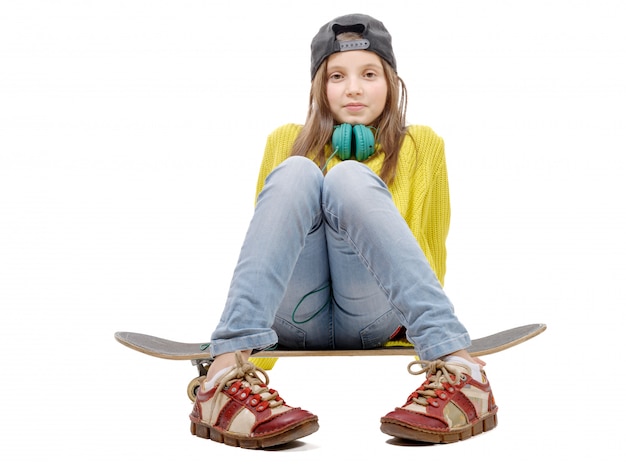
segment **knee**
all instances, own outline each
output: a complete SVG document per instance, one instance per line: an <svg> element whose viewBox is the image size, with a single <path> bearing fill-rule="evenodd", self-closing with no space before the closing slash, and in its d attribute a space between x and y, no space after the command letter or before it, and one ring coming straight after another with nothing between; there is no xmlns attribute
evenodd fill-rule
<svg viewBox="0 0 626 464"><path fill-rule="evenodd" d="M271 186L283 188L287 194L297 194L297 192L303 192L308 194L317 192L319 195L324 178L319 168L314 162L307 158L302 156L293 156L288 158L276 167L268 176L265 181L265 187Z"/></svg>
<svg viewBox="0 0 626 464"><path fill-rule="evenodd" d="M326 176L323 189L323 198L331 198L347 200L362 200L364 197L364 192L373 187L386 187L380 178L368 167L362 163L352 160L346 160L334 166Z"/></svg>
<svg viewBox="0 0 626 464"><path fill-rule="evenodd" d="M269 174L265 180L265 184L259 196L259 201L266 197L279 198L283 200L292 200L296 203L309 199L314 199L319 204L324 178L318 166L311 160L302 156L292 156L281 163Z"/></svg>
<svg viewBox="0 0 626 464"><path fill-rule="evenodd" d="M315 173L321 175L321 172L319 168L313 161L306 157L302 156L290 156L278 165L276 169L292 170L304 172L308 172Z"/></svg>

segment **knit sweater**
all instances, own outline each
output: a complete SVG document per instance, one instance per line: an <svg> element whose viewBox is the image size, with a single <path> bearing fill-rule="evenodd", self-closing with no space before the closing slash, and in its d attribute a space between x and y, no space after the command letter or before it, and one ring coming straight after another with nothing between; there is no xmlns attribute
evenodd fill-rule
<svg viewBox="0 0 626 464"><path fill-rule="evenodd" d="M389 187L394 203L409 226L441 284L443 285L446 268L446 241L450 220L450 207L447 170L446 166L443 140L430 127L414 125L409 127L400 150L395 178ZM268 137L259 173L256 193L257 197L264 185L265 180L271 171L290 156L292 147L303 126L295 124L287 124L276 129ZM383 154L379 153L363 162L379 175L382 167ZM327 169L331 169L341 160L335 156L328 164Z"/></svg>

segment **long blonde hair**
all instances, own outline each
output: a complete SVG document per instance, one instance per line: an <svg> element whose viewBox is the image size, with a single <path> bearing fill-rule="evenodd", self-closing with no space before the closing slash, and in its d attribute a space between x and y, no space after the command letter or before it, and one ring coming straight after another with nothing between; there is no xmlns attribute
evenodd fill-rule
<svg viewBox="0 0 626 464"><path fill-rule="evenodd" d="M380 176L387 185L391 185L395 176L396 168L400 147L406 131L405 123L406 119L407 93L404 83L391 66L385 60L381 59L388 88L385 106L379 118L371 124L377 127L376 138L378 150L384 153L384 158ZM309 99L309 106L306 121L292 148L291 156L312 156L314 161L322 168L326 162L326 154L325 147L331 140L335 124L327 97L327 58L319 68L312 82ZM354 33L344 33L337 36L337 40L351 40L362 37Z"/></svg>

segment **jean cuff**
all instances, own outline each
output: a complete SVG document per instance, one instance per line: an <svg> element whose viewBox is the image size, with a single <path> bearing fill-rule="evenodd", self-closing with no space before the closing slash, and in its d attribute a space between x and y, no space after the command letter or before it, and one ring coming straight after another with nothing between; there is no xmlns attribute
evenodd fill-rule
<svg viewBox="0 0 626 464"><path fill-rule="evenodd" d="M209 349L210 353L213 358L219 355L236 351L255 350L261 350L278 343L278 338L275 332L271 331L266 333L250 335L236 338L212 340Z"/></svg>

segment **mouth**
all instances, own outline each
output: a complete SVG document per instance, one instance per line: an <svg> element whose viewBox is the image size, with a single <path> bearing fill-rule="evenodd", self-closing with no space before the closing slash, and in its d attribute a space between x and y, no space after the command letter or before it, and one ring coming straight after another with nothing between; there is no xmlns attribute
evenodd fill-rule
<svg viewBox="0 0 626 464"><path fill-rule="evenodd" d="M354 112L359 111L365 108L365 105L361 103L349 103L344 106L344 108L347 110L351 112Z"/></svg>

